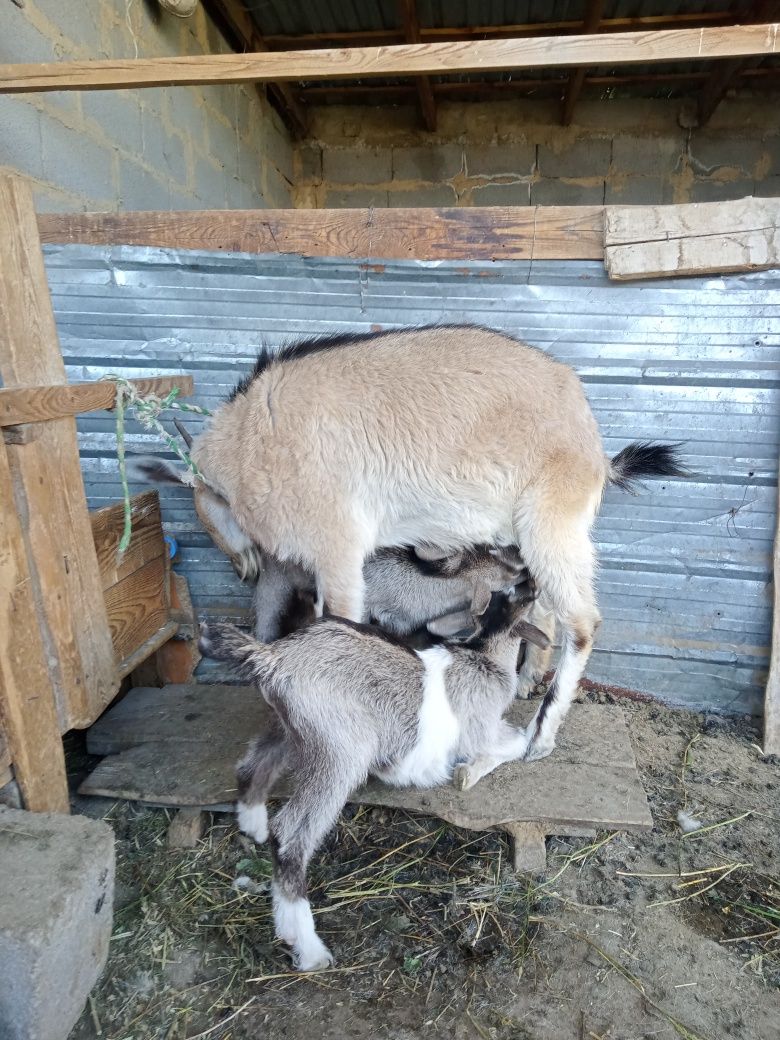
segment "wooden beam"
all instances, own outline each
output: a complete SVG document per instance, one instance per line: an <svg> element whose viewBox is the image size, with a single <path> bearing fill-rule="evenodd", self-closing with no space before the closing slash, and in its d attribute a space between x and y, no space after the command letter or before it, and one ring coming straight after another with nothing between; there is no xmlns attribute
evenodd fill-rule
<svg viewBox="0 0 780 1040"><path fill-rule="evenodd" d="M422 43L447 40L481 39L532 36L578 34L583 23L579 20L559 20L546 22L495 24L456 27L438 26L421 26L420 33ZM403 32L399 29L379 29L362 31L328 32L297 34L264 34L264 41L270 49L288 50L337 46L352 47L403 43ZM632 30L653 30L735 24L735 18L727 11L716 11L647 16L609 18L602 21L601 32L624 32Z"/></svg>
<svg viewBox="0 0 780 1040"><path fill-rule="evenodd" d="M420 76L415 78L415 84L421 118L426 130L432 132L436 130L437 118L435 101L430 79L426 76ZM421 38L419 21L416 4L416 0L399 0L401 17L406 43L419 43Z"/></svg>
<svg viewBox="0 0 780 1040"><path fill-rule="evenodd" d="M0 720L26 808L32 811L69 811L68 791L62 742L47 658L40 634L31 578L19 519L13 506L14 496L11 473L5 447L0 439L0 621Z"/></svg>
<svg viewBox="0 0 780 1040"><path fill-rule="evenodd" d="M269 49L265 43L250 13L239 0L203 0L207 12L228 41L238 53L253 52L263 53ZM268 83L267 88L268 95L293 137L300 139L306 135L308 127L307 118L298 100L288 85L281 83ZM259 94L263 95L262 87L258 86Z"/></svg>
<svg viewBox="0 0 780 1040"><path fill-rule="evenodd" d="M751 197L736 201L666 206L649 206L607 207L605 225L605 263L610 278L620 280L688 275L727 273L780 267L780 199Z"/></svg>
<svg viewBox="0 0 780 1040"><path fill-rule="evenodd" d="M755 68L762 58L735 58L718 62L714 65L697 98L697 116L699 126L704 126L709 120L720 103L737 80L748 71ZM748 5L754 10L744 10L745 4L738 4L733 14L743 20L763 23L777 18L780 13L780 4L775 0L760 0L760 3Z"/></svg>
<svg viewBox="0 0 780 1040"><path fill-rule="evenodd" d="M24 534L29 569L33 577L38 623L46 648L62 730L86 719L91 722L114 695L118 685L114 657L85 497L74 418L60 418L44 424L34 442L7 446L17 514L25 517ZM66 383L30 187L17 178L0 176L0 374L5 388Z"/></svg>
<svg viewBox="0 0 780 1040"><path fill-rule="evenodd" d="M563 98L561 122L565 126L569 126L572 120L574 108L580 94L586 78L587 71L586 67L580 67L570 73L566 90ZM602 17L604 6L604 0L588 0L582 28L584 33L588 34L596 32Z"/></svg>
<svg viewBox="0 0 780 1040"><path fill-rule="evenodd" d="M108 379L95 382L45 386L24 386L0 389L0 427L14 426L25 423L39 423L88 412L114 408L116 394L116 385ZM128 380L143 394L153 393L164 396L175 387L179 388L182 396L192 395L193 389L192 375L178 375L134 380Z"/></svg>
<svg viewBox="0 0 780 1040"><path fill-rule="evenodd" d="M761 56L780 52L780 24L628 33L593 36L545 37L517 40L473 40L451 43L426 43L384 47L237 55L210 55L148 59L120 59L8 65L0 66L0 94L57 90L114 89L215 83L291 81L450 74L589 65L614 65Z"/></svg>
<svg viewBox="0 0 780 1040"><path fill-rule="evenodd" d="M51 243L120 244L262 253L272 252L356 258L397 259L521 260L536 259L603 259L603 206L562 207L546 206L541 207L486 207L441 209L307 210L208 211L40 214L37 221L42 242Z"/></svg>

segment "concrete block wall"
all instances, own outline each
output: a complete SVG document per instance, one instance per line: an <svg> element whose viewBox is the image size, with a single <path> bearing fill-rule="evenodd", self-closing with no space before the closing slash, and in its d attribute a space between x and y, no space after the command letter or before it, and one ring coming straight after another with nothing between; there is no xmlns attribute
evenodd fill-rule
<svg viewBox="0 0 780 1040"><path fill-rule="evenodd" d="M288 133L274 110L251 84L113 91L56 92L0 97L0 166L30 177L39 210L238 208L283 207L292 205L293 151ZM0 62L39 62L71 59L152 57L225 52L231 50L201 8L188 20L165 14L153 0L26 0L22 7L5 0L0 3Z"/></svg>
<svg viewBox="0 0 780 1040"><path fill-rule="evenodd" d="M577 106L574 125L564 128L559 125L559 105L540 101L440 104L437 133L429 134L419 129L416 111L410 108L324 107L314 110L310 137L295 148L295 204L307 207L647 204L724 200L751 195L780 195L780 102L764 98L739 97L722 103L707 128L689 130L691 107L678 101L617 100L584 102Z"/></svg>

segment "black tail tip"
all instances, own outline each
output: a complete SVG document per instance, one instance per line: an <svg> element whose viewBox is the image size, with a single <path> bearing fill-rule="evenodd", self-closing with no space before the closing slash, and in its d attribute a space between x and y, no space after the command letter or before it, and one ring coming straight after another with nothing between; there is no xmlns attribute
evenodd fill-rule
<svg viewBox="0 0 780 1040"><path fill-rule="evenodd" d="M634 492L638 481L650 477L670 477L687 478L691 475L689 470L682 464L681 457L682 442L665 443L661 442L640 441L631 443L621 450L611 461L610 483L627 491Z"/></svg>

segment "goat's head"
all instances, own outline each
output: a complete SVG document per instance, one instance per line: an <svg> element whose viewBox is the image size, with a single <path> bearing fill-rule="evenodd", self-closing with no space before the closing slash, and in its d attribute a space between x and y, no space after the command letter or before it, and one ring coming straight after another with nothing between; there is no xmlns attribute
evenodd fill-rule
<svg viewBox="0 0 780 1040"><path fill-rule="evenodd" d="M243 580L256 580L261 567L261 557L258 549L239 526L226 499L204 481L188 470L154 456L127 456L127 474L130 481L184 487L192 490L195 509L201 523L217 547L228 556L237 575Z"/></svg>
<svg viewBox="0 0 780 1040"><path fill-rule="evenodd" d="M494 547L480 545L473 548L450 552L428 546L415 547L414 554L419 569L428 573L436 573L444 577L458 577L473 581L474 587L482 586L507 592L523 580L526 574L526 567L516 546Z"/></svg>
<svg viewBox="0 0 780 1040"><path fill-rule="evenodd" d="M520 579L508 592L491 590L490 585L481 581L475 589L470 609L453 613L429 622L426 628L434 635L475 647L483 645L485 640L499 636L522 639L545 649L550 645L549 637L527 619L536 597L536 586L528 573L524 568Z"/></svg>

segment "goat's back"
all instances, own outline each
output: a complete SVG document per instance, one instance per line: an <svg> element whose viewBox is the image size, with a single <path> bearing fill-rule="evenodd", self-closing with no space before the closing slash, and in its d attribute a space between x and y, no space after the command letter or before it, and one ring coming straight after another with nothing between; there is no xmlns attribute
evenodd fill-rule
<svg viewBox="0 0 780 1040"><path fill-rule="evenodd" d="M246 517L265 511L270 498L284 503L290 524L312 509L306 493L308 487L320 510L346 496L364 505L372 522L379 516L378 544L395 544L419 536L420 524L433 535L443 502L466 518L471 511L492 513L484 531L474 525L471 539L490 541L500 528L510 534L512 517L500 514L509 499L539 482L542 495L546 487L600 490L607 473L600 437L578 377L569 367L508 336L480 327L442 327L372 335L325 347L305 346L266 363L213 418L209 431L196 442L194 456L200 468L231 503L239 503ZM456 518L449 512L445 523L451 530ZM405 529L406 516L413 518L413 529Z"/></svg>

